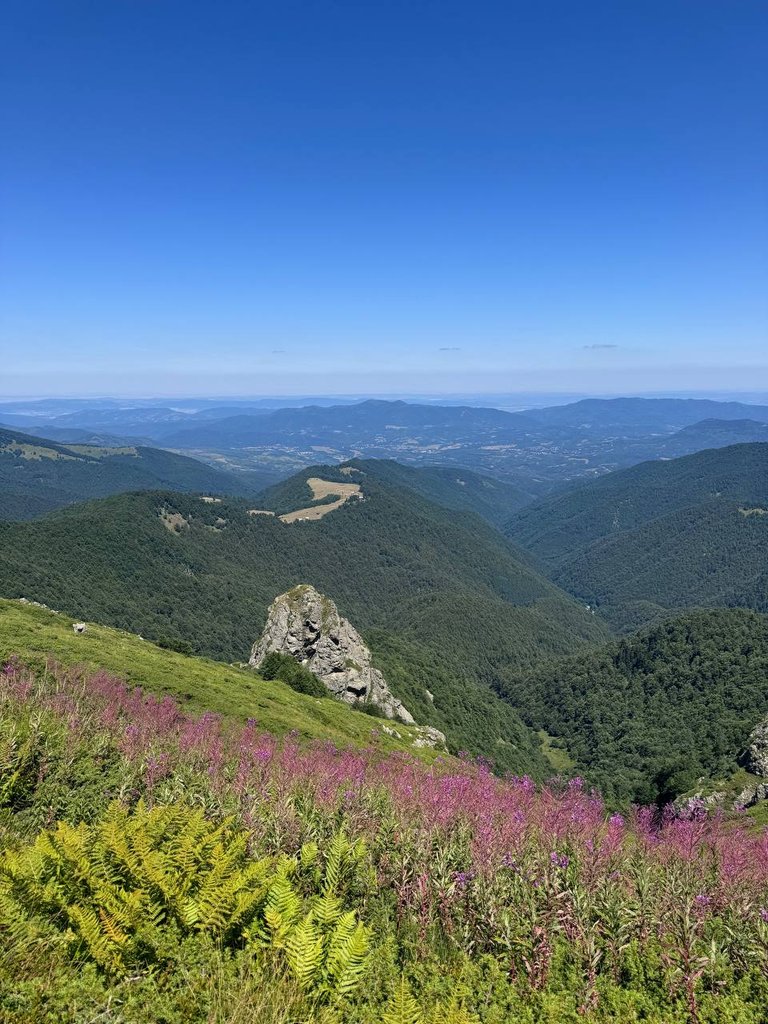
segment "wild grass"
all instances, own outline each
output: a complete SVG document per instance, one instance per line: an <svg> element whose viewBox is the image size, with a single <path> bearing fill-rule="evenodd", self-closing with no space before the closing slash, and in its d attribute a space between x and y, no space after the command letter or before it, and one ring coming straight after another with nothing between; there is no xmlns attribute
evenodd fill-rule
<svg viewBox="0 0 768 1024"><path fill-rule="evenodd" d="M134 634L94 624L87 624L86 633L74 635L71 617L16 601L0 600L0 662L14 654L21 656L27 664L42 670L50 658L65 666L84 665L117 673L130 684L141 686L155 694L170 695L191 711L209 711L242 721L253 718L266 730L277 736L292 732L303 738L329 740L340 746L352 745L359 747L373 744L390 750L411 748L411 730L398 726L398 730L405 738L402 742L382 732L372 738L370 717L328 697L320 698L300 694L278 679L265 681L255 671L196 657L190 657L160 648ZM434 755L426 749L421 755L428 760Z"/></svg>
<svg viewBox="0 0 768 1024"><path fill-rule="evenodd" d="M13 1024L54 1021L189 1024L240 1022L342 1024L574 1024L578 1022L666 1024L765 1024L768 1008L768 834L698 808L684 814L639 807L626 816L611 814L579 778L538 787L527 777L499 779L483 763L436 758L430 766L405 752L339 749L331 743L273 736L254 721L241 725L213 714L191 715L174 700L145 693L110 674L50 665L42 674L10 660L0 676L0 1020Z"/></svg>

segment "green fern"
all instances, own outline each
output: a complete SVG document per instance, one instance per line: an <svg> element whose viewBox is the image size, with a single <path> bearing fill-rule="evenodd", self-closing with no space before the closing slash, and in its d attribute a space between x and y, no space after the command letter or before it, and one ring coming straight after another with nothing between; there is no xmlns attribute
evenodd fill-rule
<svg viewBox="0 0 768 1024"><path fill-rule="evenodd" d="M445 1007L439 1004L435 1007L430 1015L427 1019L427 1024L480 1024L480 1018L468 1011L456 1001L454 1000Z"/></svg>
<svg viewBox="0 0 768 1024"><path fill-rule="evenodd" d="M322 965L324 954L323 935L313 921L311 915L307 915L294 927L285 943L285 951L289 965L301 988L306 989L310 988L317 977Z"/></svg>
<svg viewBox="0 0 768 1024"><path fill-rule="evenodd" d="M405 979L401 978L398 987L386 1006L382 1020L382 1024L425 1024L420 1008L415 1000Z"/></svg>
<svg viewBox="0 0 768 1024"><path fill-rule="evenodd" d="M370 941L370 932L363 924L358 922L354 911L349 911L340 918L327 941L325 968L325 985L328 990L343 995L349 994L363 978L368 965Z"/></svg>
<svg viewBox="0 0 768 1024"><path fill-rule="evenodd" d="M74 826L60 821L54 829L41 832L32 844L18 851L7 851L0 860L0 923L25 922L25 929L14 927L13 935L48 927L69 935L76 954L87 956L109 973L122 974L152 949L151 932L172 919L183 932L202 931L223 939L238 939L246 927L259 916L274 878L286 881L286 860L248 860L245 834L237 830L229 819L216 825L206 819L202 811L179 805L148 809L141 803L131 810L115 802L100 822ZM290 926L299 914L299 901L295 896L296 907Z"/></svg>

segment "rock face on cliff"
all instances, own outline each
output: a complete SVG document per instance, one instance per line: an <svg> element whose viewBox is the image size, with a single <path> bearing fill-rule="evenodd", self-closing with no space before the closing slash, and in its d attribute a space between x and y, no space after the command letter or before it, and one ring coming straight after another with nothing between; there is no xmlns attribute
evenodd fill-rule
<svg viewBox="0 0 768 1024"><path fill-rule="evenodd" d="M257 669L267 654L273 651L291 655L319 678L333 695L350 704L373 704L388 718L396 718L413 725L414 719L404 706L391 692L381 672L372 666L370 651L351 623L340 616L335 603L309 585L302 584L277 597L270 607L264 632L253 648L249 664Z"/></svg>
<svg viewBox="0 0 768 1024"><path fill-rule="evenodd" d="M762 777L768 777L768 718L757 725L749 736L745 768L753 774Z"/></svg>

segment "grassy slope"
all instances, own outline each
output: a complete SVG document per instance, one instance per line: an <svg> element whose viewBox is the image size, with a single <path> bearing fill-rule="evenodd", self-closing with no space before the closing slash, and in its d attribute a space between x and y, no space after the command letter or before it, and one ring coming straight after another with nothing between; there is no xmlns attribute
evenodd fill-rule
<svg viewBox="0 0 768 1024"><path fill-rule="evenodd" d="M318 699L299 694L280 681L265 681L252 671L161 649L133 634L91 623L81 636L73 633L71 617L42 608L8 600L0 600L0 662L15 654L34 667L43 667L50 656L65 666L85 664L94 669L102 668L157 694L170 694L192 710L207 710L240 719L255 718L261 727L279 736L295 729L303 737L329 740L340 746L364 747L373 744L372 733L381 723L330 698ZM410 744L382 734L375 741L376 745L388 749L413 749ZM405 738L411 734L409 728L398 725L397 729ZM418 751L430 757L430 751Z"/></svg>

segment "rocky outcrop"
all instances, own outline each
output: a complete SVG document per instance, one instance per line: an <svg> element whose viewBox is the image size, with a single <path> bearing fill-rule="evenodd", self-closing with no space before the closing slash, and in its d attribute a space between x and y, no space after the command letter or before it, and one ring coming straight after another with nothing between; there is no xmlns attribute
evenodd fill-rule
<svg viewBox="0 0 768 1024"><path fill-rule="evenodd" d="M768 777L768 720L764 720L756 726L750 735L744 763L745 769L756 776Z"/></svg>
<svg viewBox="0 0 768 1024"><path fill-rule="evenodd" d="M381 672L372 665L371 652L350 622L341 617L334 602L311 586L302 584L277 597L270 607L264 632L253 648L249 664L257 669L268 653L275 651L291 655L319 678L334 696L352 705L371 704L380 710L386 717L399 719L408 724L415 724L412 715L391 692Z"/></svg>
<svg viewBox="0 0 768 1024"><path fill-rule="evenodd" d="M444 733L432 726L417 726L417 735L413 742L414 747L432 748L446 750L446 738Z"/></svg>
<svg viewBox="0 0 768 1024"><path fill-rule="evenodd" d="M706 793L698 792L689 797L682 797L675 801L675 807L680 810L723 808L742 811L768 799L768 718L756 725L749 736L746 747L738 761L744 771L733 776L731 782L725 788ZM742 788L736 793L733 783L741 784ZM705 782L705 778L698 781Z"/></svg>

